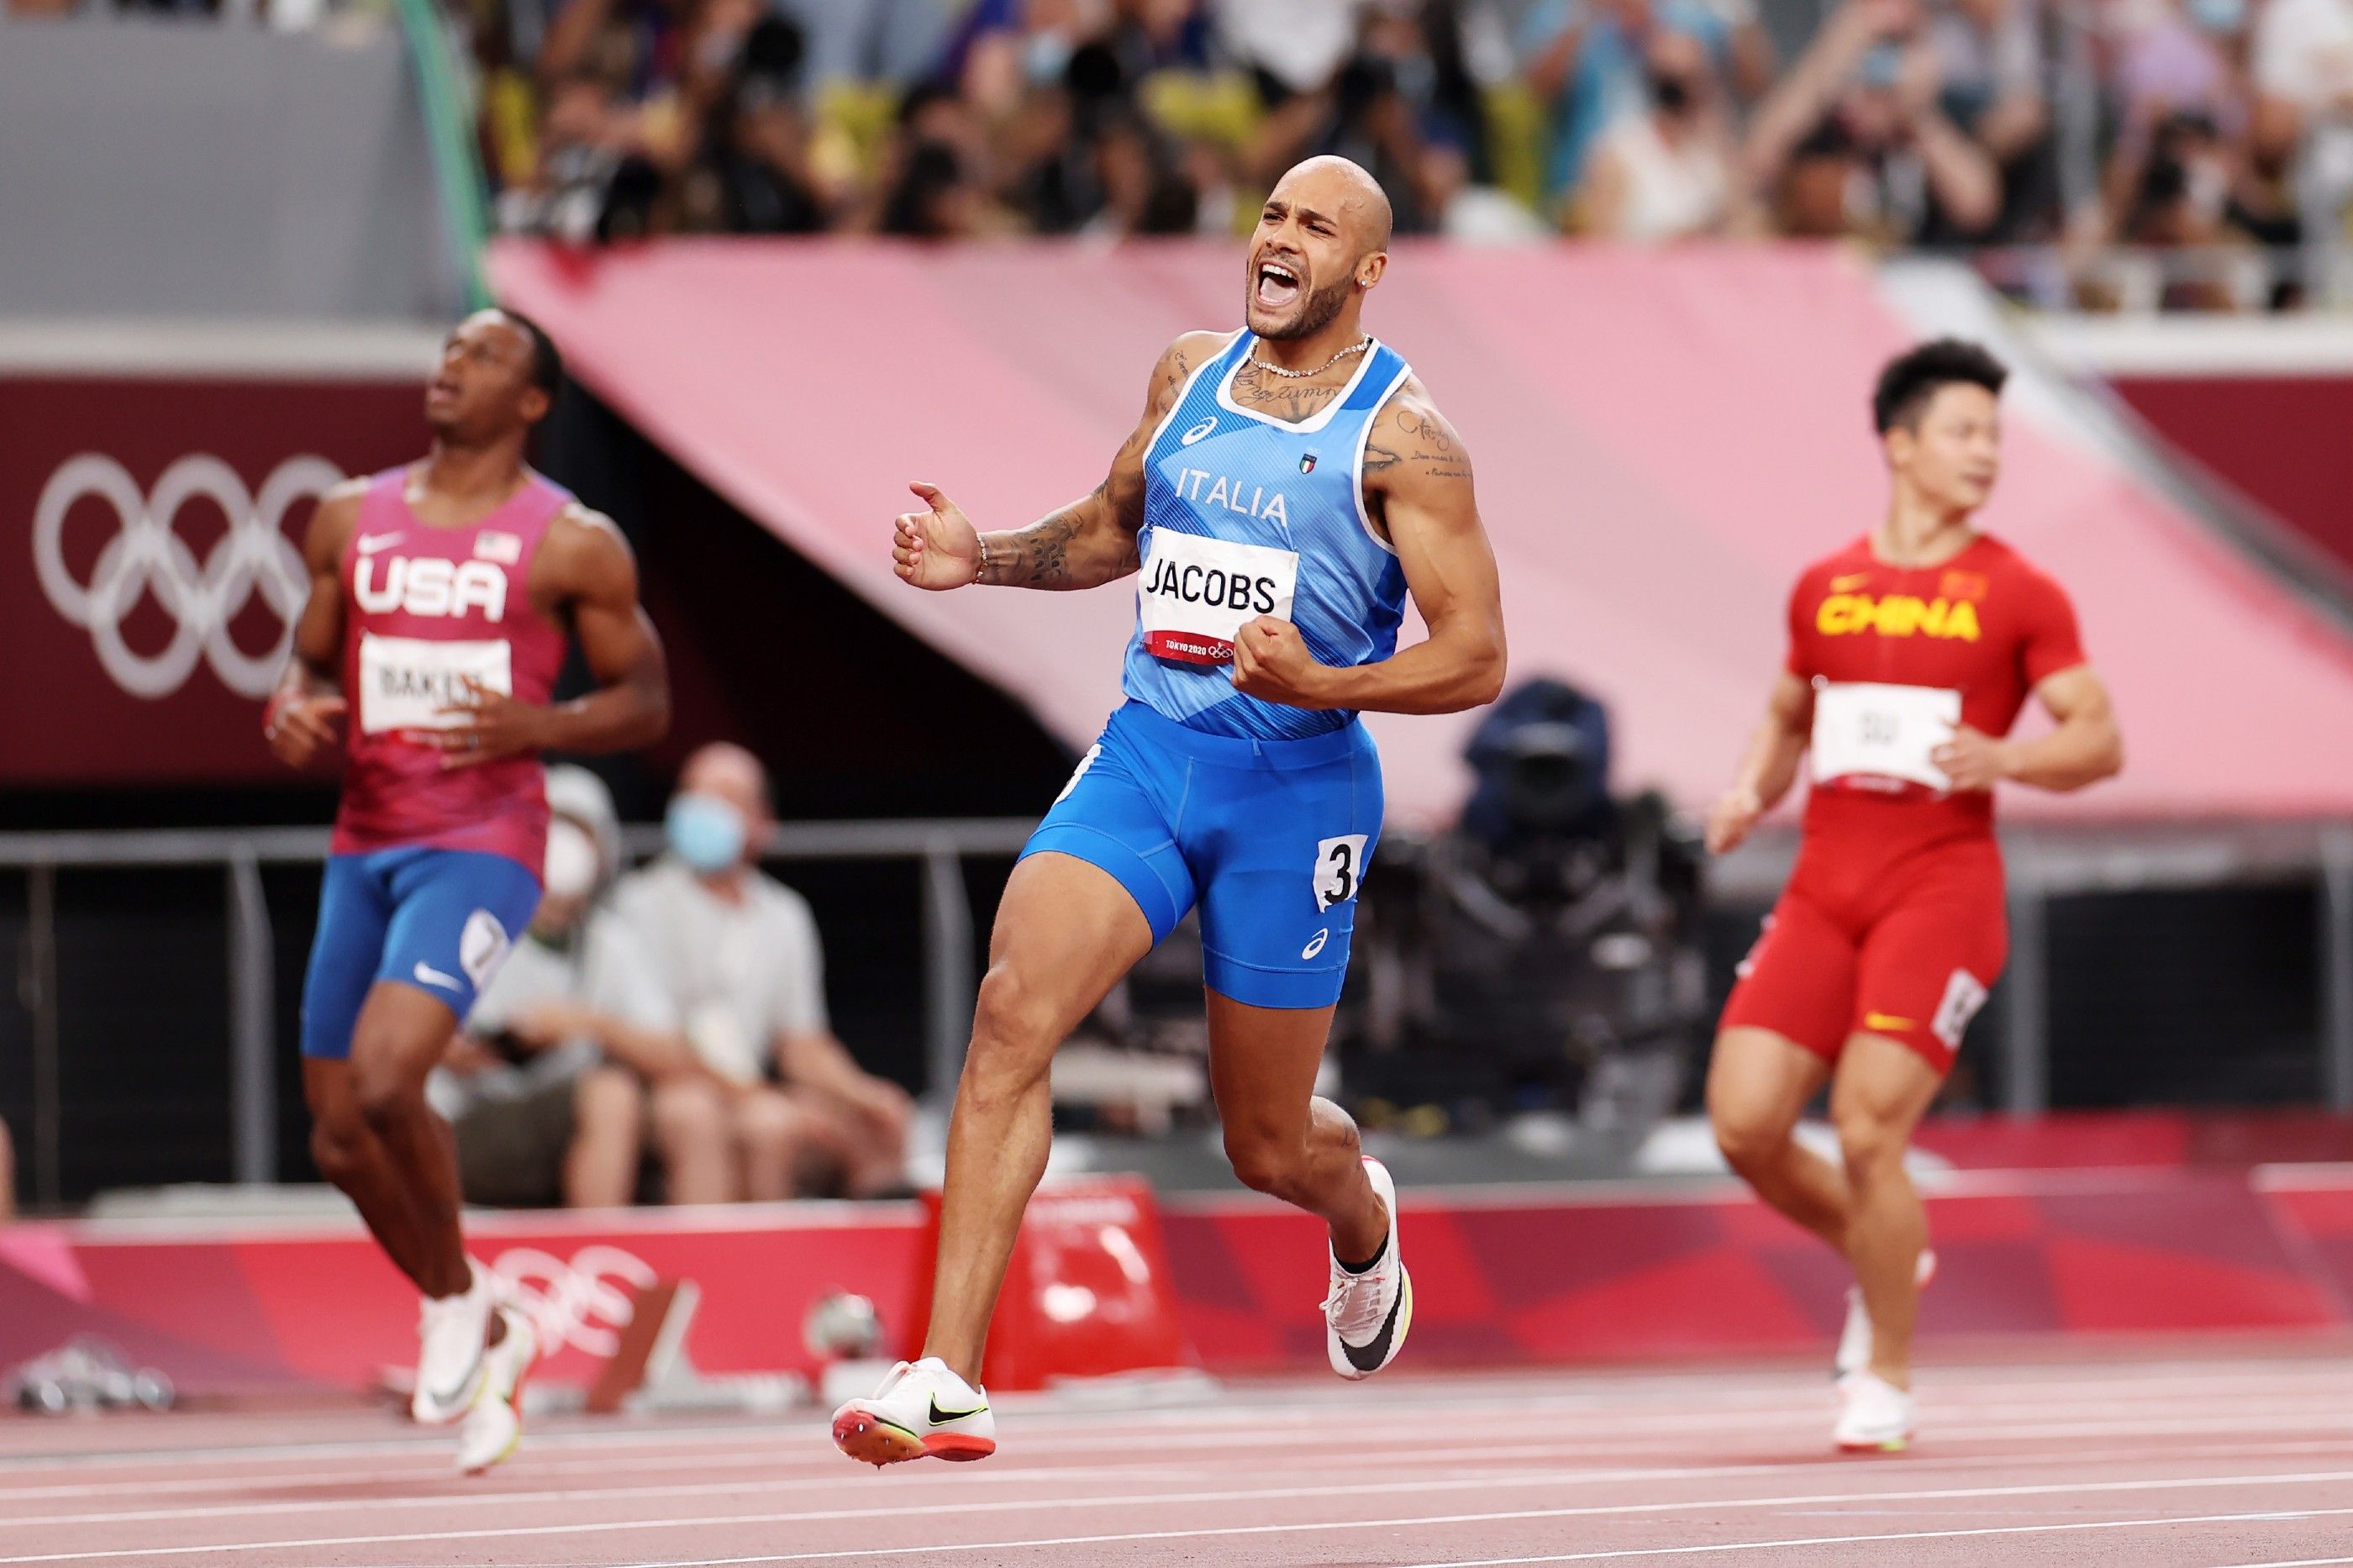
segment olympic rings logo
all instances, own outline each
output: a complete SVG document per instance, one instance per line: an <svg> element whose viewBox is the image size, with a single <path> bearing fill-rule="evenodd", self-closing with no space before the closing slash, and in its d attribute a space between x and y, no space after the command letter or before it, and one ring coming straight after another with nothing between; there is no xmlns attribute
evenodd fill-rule
<svg viewBox="0 0 2353 1568"><path fill-rule="evenodd" d="M619 1333L634 1317L634 1293L659 1283L659 1277L649 1264L626 1250L607 1245L591 1245L579 1249L568 1262L537 1247L521 1247L503 1250L491 1264L508 1299L529 1315L549 1353L566 1343L593 1356L610 1358L619 1351Z"/></svg>
<svg viewBox="0 0 2353 1568"><path fill-rule="evenodd" d="M89 632L101 666L124 691L147 700L166 698L186 683L201 657L227 689L250 700L267 697L278 679L310 587L305 562L281 527L287 511L300 500L322 494L344 478L335 465L312 454L289 458L271 473L256 497L224 460L204 453L184 456L163 472L151 497L142 497L131 473L111 457L85 452L64 462L43 488L33 521L33 550L38 582L50 603L68 622ZM121 526L101 549L88 583L76 581L63 556L63 527L72 506L92 495L111 504ZM217 503L230 526L201 562L172 526L182 506L199 496ZM130 648L122 624L144 594L151 594L175 623L173 637L163 651L146 656ZM258 592L280 623L280 633L268 651L248 656L229 637L229 624Z"/></svg>

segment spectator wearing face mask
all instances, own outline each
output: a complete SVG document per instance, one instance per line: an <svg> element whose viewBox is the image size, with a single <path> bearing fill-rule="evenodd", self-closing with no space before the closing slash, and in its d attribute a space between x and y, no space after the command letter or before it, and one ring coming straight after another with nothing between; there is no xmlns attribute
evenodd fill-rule
<svg viewBox="0 0 2353 1568"><path fill-rule="evenodd" d="M627 937L599 903L619 864L617 829L610 796L594 774L575 766L557 766L547 771L551 821L543 871L543 898L524 937L478 1000L427 1085L427 1097L455 1129L462 1193L469 1202L504 1206L613 1206L630 1203L638 1182L648 1083L700 1069L681 1040L657 1028L659 999Z"/></svg>
<svg viewBox="0 0 2353 1568"><path fill-rule="evenodd" d="M1954 123L1942 109L1943 68L1934 46L1924 37L1924 13L1916 0L1847 0L1759 108L1749 129L1744 158L1752 188L1769 193L1783 232L1819 237L1843 235L1899 246L1986 233L2001 215L2000 169L1989 153Z"/></svg>
<svg viewBox="0 0 2353 1568"><path fill-rule="evenodd" d="M1734 220L1736 172L1731 142L1718 106L1715 80L1704 47L1687 34L1662 32L1652 35L1645 48L1645 78L1650 100L1644 111L1623 120L1607 134L1594 154L1582 206L1583 226L1588 233L1623 240L1653 243L1724 233Z"/></svg>
<svg viewBox="0 0 2353 1568"><path fill-rule="evenodd" d="M912 1100L899 1086L863 1071L828 1026L819 937L807 900L757 868L775 827L765 770L748 752L730 744L704 746L687 761L665 821L670 851L617 887L614 908L629 928L659 992L664 1024L683 1035L706 1072L656 1085L651 1109L654 1136L681 1201L767 1200L825 1194L873 1194L901 1184Z"/></svg>

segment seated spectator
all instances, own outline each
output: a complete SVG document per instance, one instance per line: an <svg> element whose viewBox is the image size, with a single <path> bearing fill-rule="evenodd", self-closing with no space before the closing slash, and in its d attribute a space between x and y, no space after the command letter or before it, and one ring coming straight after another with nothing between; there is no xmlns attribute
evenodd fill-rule
<svg viewBox="0 0 2353 1568"><path fill-rule="evenodd" d="M666 819L670 852L621 881L613 901L641 947L663 1002L665 1026L682 1032L707 1072L659 1083L653 1089L652 1126L679 1201L765 1200L822 1194L874 1194L901 1185L912 1101L899 1086L862 1071L828 1027L818 933L806 900L758 869L757 861L775 827L765 772L740 746L706 745L688 760Z"/></svg>
<svg viewBox="0 0 2353 1568"><path fill-rule="evenodd" d="M1750 187L1767 194L1783 232L1815 237L1847 235L1897 246L1987 232L2000 215L2000 171L1989 153L1952 123L1940 106L1942 77L1938 57L1922 33L1923 15L1915 0L1847 0L1757 110L1744 154Z"/></svg>
<svg viewBox="0 0 2353 1568"><path fill-rule="evenodd" d="M989 138L971 107L948 88L932 82L911 89L902 99L893 136L878 174L873 195L857 227L902 237L939 239L1006 233L1018 226L991 196Z"/></svg>
<svg viewBox="0 0 2353 1568"><path fill-rule="evenodd" d="M628 938L597 902L618 867L617 830L610 797L594 773L561 765L547 773L551 816L542 900L530 928L481 994L427 1085L428 1099L455 1129L462 1193L470 1202L505 1206L618 1206L631 1202L638 1180L647 1084L701 1070L683 1043L648 1026L659 1004L631 951Z"/></svg>
<svg viewBox="0 0 2353 1568"><path fill-rule="evenodd" d="M1703 45L1713 69L1724 74L1735 68L1736 28L1725 13L1701 0L1537 0L1525 15L1520 28L1526 83L1547 109L1550 122L1545 161L1544 192L1548 205L1567 201L1582 187L1591 153L1603 136L1621 120L1642 112L1645 101L1644 62L1647 41L1655 31L1685 32ZM1745 26L1756 28L1752 12Z"/></svg>
<svg viewBox="0 0 2353 1568"><path fill-rule="evenodd" d="M2353 197L2353 0L2270 0L2262 6L2253 29L2252 70L2260 100L2261 137L2276 148L2295 148L2295 181L2306 223L2323 234L2338 232L2348 197Z"/></svg>
<svg viewBox="0 0 2353 1568"><path fill-rule="evenodd" d="M1344 156L1369 171L1389 196L1398 233L1427 233L1435 224L1422 185L1425 160L1421 107L1407 84L1418 67L1428 65L1419 27L1410 20L1377 6L1365 10L1358 46L1341 62L1328 83L1282 100L1258 128L1248 160L1261 186L1271 186L1283 171L1314 155Z"/></svg>
<svg viewBox="0 0 2353 1568"><path fill-rule="evenodd" d="M1473 165L1468 152L1450 140L1432 141L1424 152L1421 182L1440 237L1461 245L1497 246L1535 242L1546 237L1548 226L1528 207L1504 190L1472 181Z"/></svg>
<svg viewBox="0 0 2353 1568"><path fill-rule="evenodd" d="M2052 151L2039 0L1949 0L1929 11L1922 39L1936 59L1939 109L1953 124L1986 152L2000 171L2002 195L1999 216L1982 233L1965 237L1979 242L2010 243L2050 237L2059 226L2056 173ZM1943 243L1955 237L1931 233L1923 237L1923 243Z"/></svg>
<svg viewBox="0 0 2353 1568"><path fill-rule="evenodd" d="M757 25L745 38L743 57L731 87L712 112L710 129L685 192L686 226L695 230L751 234L805 234L821 231L829 220L828 203L812 169L809 123L798 92L804 44L797 26L774 16Z"/></svg>
<svg viewBox="0 0 2353 1568"><path fill-rule="evenodd" d="M1718 89L1703 45L1688 35L1662 30L1651 35L1645 47L1645 79L1650 100L1644 111L1623 120L1605 135L1594 154L1581 206L1582 228L1598 236L1639 242L1668 241L1724 233L1732 226L1738 187L1732 143L1721 110Z"/></svg>

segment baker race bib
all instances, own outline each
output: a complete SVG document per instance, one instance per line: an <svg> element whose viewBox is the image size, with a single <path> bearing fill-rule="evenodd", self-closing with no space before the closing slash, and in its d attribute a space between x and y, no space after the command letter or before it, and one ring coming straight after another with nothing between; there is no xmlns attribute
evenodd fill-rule
<svg viewBox="0 0 2353 1568"><path fill-rule="evenodd" d="M359 647L359 726L363 732L449 728L459 720L438 710L465 701L467 678L487 689L508 695L512 693L511 646L504 640L438 640L386 637L363 632Z"/></svg>
<svg viewBox="0 0 2353 1568"><path fill-rule="evenodd" d="M1896 684L1825 682L1817 684L1811 744L1813 778L1819 783L1859 774L1915 782L1941 791L1950 787L1950 779L1929 760L1933 751L1950 740L1960 719L1961 696L1957 690Z"/></svg>
<svg viewBox="0 0 2353 1568"><path fill-rule="evenodd" d="M1296 587L1299 558L1294 551L1229 542L1155 526L1149 535L1150 554L1139 575L1139 616L1146 650L1161 658L1210 666L1230 662L1240 627L1263 615L1289 620Z"/></svg>

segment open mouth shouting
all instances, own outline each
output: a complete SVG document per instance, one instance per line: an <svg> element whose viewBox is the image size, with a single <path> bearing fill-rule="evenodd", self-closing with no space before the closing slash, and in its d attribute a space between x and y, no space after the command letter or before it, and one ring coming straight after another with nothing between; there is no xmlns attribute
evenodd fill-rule
<svg viewBox="0 0 2353 1568"><path fill-rule="evenodd" d="M1289 263L1270 258L1261 262L1256 270L1252 298L1255 304L1264 310L1276 311L1286 310L1299 300L1303 292L1303 281L1299 270Z"/></svg>

